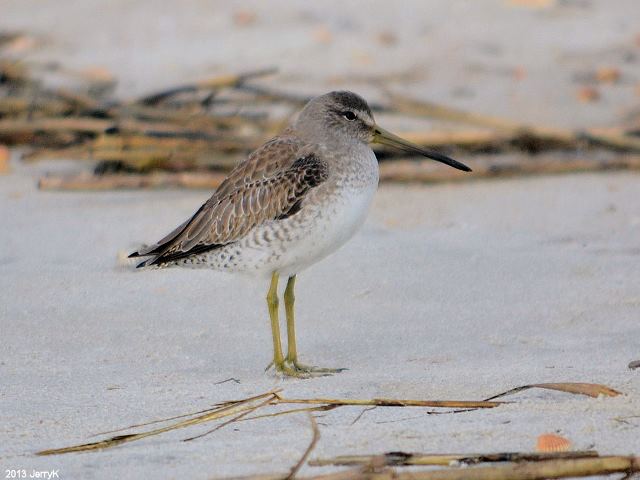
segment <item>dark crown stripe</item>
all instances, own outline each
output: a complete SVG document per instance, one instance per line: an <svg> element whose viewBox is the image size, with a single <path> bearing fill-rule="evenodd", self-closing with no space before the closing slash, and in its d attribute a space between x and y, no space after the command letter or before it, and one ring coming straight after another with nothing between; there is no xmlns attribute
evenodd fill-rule
<svg viewBox="0 0 640 480"><path fill-rule="evenodd" d="M337 91L329 94L334 98L336 102L348 109L363 111L371 114L370 108L364 99L358 95L352 92L346 91Z"/></svg>

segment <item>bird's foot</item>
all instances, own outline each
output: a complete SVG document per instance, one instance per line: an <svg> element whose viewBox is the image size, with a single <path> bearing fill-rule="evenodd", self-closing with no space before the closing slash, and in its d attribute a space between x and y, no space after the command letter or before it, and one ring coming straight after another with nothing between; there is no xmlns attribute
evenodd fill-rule
<svg viewBox="0 0 640 480"><path fill-rule="evenodd" d="M298 378L311 378L327 376L347 370L347 368L325 368L305 365L296 361L292 361L288 359L284 359L281 364L276 364L272 361L265 369L265 372L275 365L276 372L283 375Z"/></svg>
<svg viewBox="0 0 640 480"><path fill-rule="evenodd" d="M300 363L296 360L285 359L282 365L281 373L290 376L294 376L300 378L310 378L314 377L327 376L347 370L346 368L325 368L305 365Z"/></svg>

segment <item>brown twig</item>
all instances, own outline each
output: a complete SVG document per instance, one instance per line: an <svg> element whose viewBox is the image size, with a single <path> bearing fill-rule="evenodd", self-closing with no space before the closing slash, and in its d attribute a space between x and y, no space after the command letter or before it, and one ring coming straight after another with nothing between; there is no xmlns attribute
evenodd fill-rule
<svg viewBox="0 0 640 480"><path fill-rule="evenodd" d="M320 433L315 419L311 413L308 413L308 415L312 430L312 439L304 453L299 460L291 469L289 474L285 478L285 480L293 480L296 476L299 471L306 461L318 442L320 437Z"/></svg>
<svg viewBox="0 0 640 480"><path fill-rule="evenodd" d="M352 426L356 424L363 416L366 412L371 411L377 408L377 406L370 406L372 407L364 408L360 411L360 412L354 419L351 423Z"/></svg>
<svg viewBox="0 0 640 480"><path fill-rule="evenodd" d="M220 381L212 383L215 385L219 385L230 382L235 382L233 383L239 384L241 383L240 380L234 377L230 377L230 378Z"/></svg>

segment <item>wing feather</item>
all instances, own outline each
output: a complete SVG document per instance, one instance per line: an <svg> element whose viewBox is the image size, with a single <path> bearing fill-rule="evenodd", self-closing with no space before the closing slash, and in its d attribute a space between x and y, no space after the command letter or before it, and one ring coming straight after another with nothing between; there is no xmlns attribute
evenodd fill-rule
<svg viewBox="0 0 640 480"><path fill-rule="evenodd" d="M153 246L135 252L130 256L148 256L152 257L138 266L158 265L221 247L234 242L246 235L252 229L267 222L281 220L297 213L307 192L325 181L328 175L327 165L315 154L313 148L291 138L277 137L254 152L242 163L235 168L208 201L187 221Z"/></svg>

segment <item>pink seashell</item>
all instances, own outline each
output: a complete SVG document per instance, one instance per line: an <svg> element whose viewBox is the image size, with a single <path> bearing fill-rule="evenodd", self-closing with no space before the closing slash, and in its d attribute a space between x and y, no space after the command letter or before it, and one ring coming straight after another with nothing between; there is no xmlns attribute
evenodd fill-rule
<svg viewBox="0 0 640 480"><path fill-rule="evenodd" d="M538 436L536 444L536 451L541 452L560 452L567 451L571 449L572 445L571 441L561 436L554 434L549 433Z"/></svg>

